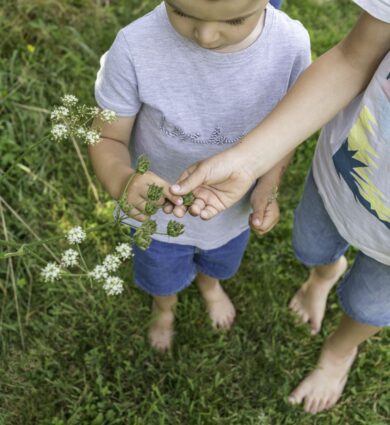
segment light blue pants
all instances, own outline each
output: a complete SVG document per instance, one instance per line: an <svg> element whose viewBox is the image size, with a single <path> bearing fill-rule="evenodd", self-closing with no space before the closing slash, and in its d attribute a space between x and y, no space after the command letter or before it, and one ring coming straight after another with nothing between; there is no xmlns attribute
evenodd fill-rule
<svg viewBox="0 0 390 425"><path fill-rule="evenodd" d="M304 264L309 267L319 266L335 262L345 253L349 245L341 236L328 214L318 191L311 170L307 178L302 198L295 212L293 238L293 245L296 257ZM352 267L345 276L338 287L338 295L341 306L345 313L354 320L364 324L381 327L390 325L390 267L375 260L359 252Z"/></svg>

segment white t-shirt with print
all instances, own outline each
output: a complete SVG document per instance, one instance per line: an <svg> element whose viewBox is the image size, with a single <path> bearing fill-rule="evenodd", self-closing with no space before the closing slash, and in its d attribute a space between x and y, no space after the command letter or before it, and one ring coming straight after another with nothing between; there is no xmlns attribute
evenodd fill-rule
<svg viewBox="0 0 390 425"><path fill-rule="evenodd" d="M364 93L357 98L323 129L317 147L313 163L314 177L327 211L341 235L344 239L367 255L384 264L390 265L390 45L389 50ZM353 0L365 11L379 20L390 23L390 0Z"/></svg>

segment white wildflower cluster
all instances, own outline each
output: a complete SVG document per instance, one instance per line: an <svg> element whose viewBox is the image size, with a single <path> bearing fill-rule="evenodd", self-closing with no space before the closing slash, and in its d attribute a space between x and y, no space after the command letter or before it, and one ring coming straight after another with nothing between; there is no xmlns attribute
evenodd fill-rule
<svg viewBox="0 0 390 425"><path fill-rule="evenodd" d="M60 121L65 119L70 116L70 112L68 108L64 106L61 106L54 108L53 111L52 110L50 117L52 121Z"/></svg>
<svg viewBox="0 0 390 425"><path fill-rule="evenodd" d="M122 262L132 257L133 253L132 246L126 243L123 243L116 246L116 254L110 254L105 257L102 263L96 266L92 272L89 273L90 277L99 282L103 282L103 288L108 295L117 295L123 292L123 280L118 277L109 275L112 272L117 271L120 266Z"/></svg>
<svg viewBox="0 0 390 425"><path fill-rule="evenodd" d="M109 276L108 271L104 265L96 265L93 271L89 274L94 280L99 281L107 279Z"/></svg>
<svg viewBox="0 0 390 425"><path fill-rule="evenodd" d="M119 257L115 255L107 255L104 260L103 262L103 266L110 272L114 272L118 270L119 266L121 265L121 261Z"/></svg>
<svg viewBox="0 0 390 425"><path fill-rule="evenodd" d="M71 107L75 106L78 102L78 98L77 97L73 95L67 94L68 95L64 95L61 99L61 102L67 107Z"/></svg>
<svg viewBox="0 0 390 425"><path fill-rule="evenodd" d="M60 278L61 271L61 267L65 268L74 267L79 265L79 252L71 248L66 250L62 254L61 259L59 265L53 262L49 262L46 267L42 269L41 274L42 277L45 282L53 282ZM70 244L76 244L80 243L85 239L86 235L82 228L79 226L73 228L68 232L66 236L67 240Z"/></svg>
<svg viewBox="0 0 390 425"><path fill-rule="evenodd" d="M63 124L58 124L54 125L51 131L52 136L55 141L61 141L65 139L68 135L68 128Z"/></svg>
<svg viewBox="0 0 390 425"><path fill-rule="evenodd" d="M90 130L85 132L85 143L87 143L89 145L96 145L100 140L100 133L95 130Z"/></svg>
<svg viewBox="0 0 390 425"><path fill-rule="evenodd" d="M124 289L124 282L120 277L111 275L112 273L117 271L122 263L133 256L133 249L131 244L127 243L120 243L115 248L115 253L106 255L101 264L96 265L92 271L88 272L89 278L101 284L103 289L109 297L121 294ZM70 277L79 275L74 275L66 269L74 267L79 267L82 271L86 271L80 261L81 251L70 248L64 251L58 264L54 262L50 262L41 270L41 274L43 281L52 283L60 279L61 275ZM86 237L86 233L79 225L70 229L66 235L67 242L72 245L82 243ZM83 261L84 266L86 267L84 260Z"/></svg>
<svg viewBox="0 0 390 425"><path fill-rule="evenodd" d="M124 288L123 285L123 280L118 277L114 276L109 276L106 280L103 286L103 288L109 296L110 295L118 295L122 293Z"/></svg>
<svg viewBox="0 0 390 425"><path fill-rule="evenodd" d="M98 117L101 111L98 107L90 107L89 106L88 111L92 118L94 118Z"/></svg>
<svg viewBox="0 0 390 425"><path fill-rule="evenodd" d="M114 122L117 118L116 114L114 111L106 109L107 110L104 110L100 111L99 118L104 122L110 123Z"/></svg>
<svg viewBox="0 0 390 425"><path fill-rule="evenodd" d="M131 245L126 243L122 243L122 244L117 245L115 249L119 256L123 261L128 259L132 257L134 254L133 255L133 250Z"/></svg>
<svg viewBox="0 0 390 425"><path fill-rule="evenodd" d="M84 139L86 137L87 131L84 127L77 127L74 132L75 136L80 139Z"/></svg>
<svg viewBox="0 0 390 425"><path fill-rule="evenodd" d="M53 124L51 133L53 140L59 142L71 137L75 138L76 140L89 145L96 145L100 140L100 128L91 129L91 123L93 119L98 117L103 123L111 123L117 118L115 112L108 110L102 110L97 107L92 107L85 105L79 103L79 99L75 96L70 94L66 94L61 99L62 105L55 107L52 111L50 117Z"/></svg>
<svg viewBox="0 0 390 425"><path fill-rule="evenodd" d="M84 231L80 226L76 226L69 231L67 235L67 239L70 244L79 244L84 241L86 237L86 233Z"/></svg>
<svg viewBox="0 0 390 425"><path fill-rule="evenodd" d="M41 275L42 277L45 282L53 282L59 279L61 270L59 266L53 262L49 262L43 270L42 268Z"/></svg>
<svg viewBox="0 0 390 425"><path fill-rule="evenodd" d="M61 258L61 265L65 267L73 267L78 265L78 260L79 254L76 250L72 249L67 249L63 254Z"/></svg>

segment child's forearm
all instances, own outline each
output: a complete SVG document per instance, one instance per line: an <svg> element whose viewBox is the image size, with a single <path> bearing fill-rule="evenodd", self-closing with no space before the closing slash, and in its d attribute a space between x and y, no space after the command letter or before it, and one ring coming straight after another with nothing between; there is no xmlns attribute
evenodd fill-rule
<svg viewBox="0 0 390 425"><path fill-rule="evenodd" d="M338 45L322 56L305 71L287 95L267 118L255 129L247 135L237 147L233 148L235 158L242 157L245 165L254 178L261 176L289 152L331 119L344 107L365 88L381 60L388 50L388 46L390 42L390 25L377 20L365 13L350 34Z"/></svg>
<svg viewBox="0 0 390 425"><path fill-rule="evenodd" d="M283 176L287 169L295 153L295 150L290 153L272 168L259 179L258 184L269 187L273 189L277 190L280 185L282 181Z"/></svg>
<svg viewBox="0 0 390 425"><path fill-rule="evenodd" d="M118 141L106 138L102 138L100 142L97 145L89 147L89 155L95 172L99 180L113 199L119 199L123 191L130 176L135 171L131 168L130 155L126 145Z"/></svg>

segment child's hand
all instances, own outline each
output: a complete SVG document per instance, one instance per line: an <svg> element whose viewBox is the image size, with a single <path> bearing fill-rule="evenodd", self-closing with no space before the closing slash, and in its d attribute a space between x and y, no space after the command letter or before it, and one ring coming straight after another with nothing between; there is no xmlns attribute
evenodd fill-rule
<svg viewBox="0 0 390 425"><path fill-rule="evenodd" d="M246 157L236 154L236 150L229 149L223 152L195 164L186 169L179 178L177 183L171 187L171 193L183 195L193 192L196 199L193 204L189 209L190 214L196 216L200 216L201 219L208 220L230 207L241 199L250 188L255 179L247 169L247 161ZM168 213L171 212L178 217L183 216L187 209L183 207L171 209L167 207L163 209Z"/></svg>
<svg viewBox="0 0 390 425"><path fill-rule="evenodd" d="M161 207L168 202L177 206L182 205L183 201L181 197L173 195L169 190L170 184L152 172L148 171L143 174L135 173L132 178L127 190L127 201L131 208L127 215L135 220L143 222L156 212L151 208L152 204ZM148 202L148 191L152 185L158 186L162 188L162 195L158 201Z"/></svg>
<svg viewBox="0 0 390 425"><path fill-rule="evenodd" d="M275 187L258 182L251 196L251 203L253 211L249 218L249 224L254 232L259 235L263 235L270 231L278 222L280 217L280 212L277 200L276 198Z"/></svg>

